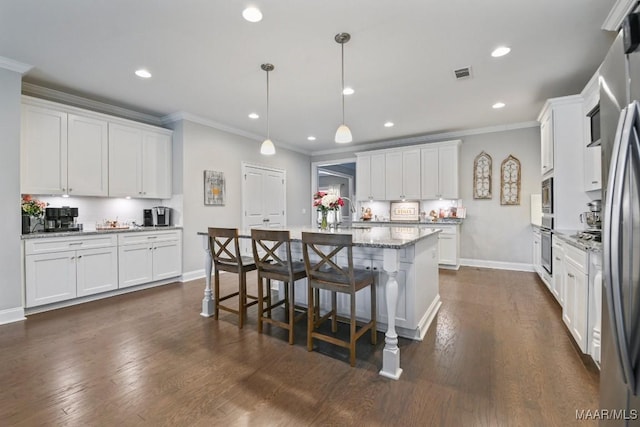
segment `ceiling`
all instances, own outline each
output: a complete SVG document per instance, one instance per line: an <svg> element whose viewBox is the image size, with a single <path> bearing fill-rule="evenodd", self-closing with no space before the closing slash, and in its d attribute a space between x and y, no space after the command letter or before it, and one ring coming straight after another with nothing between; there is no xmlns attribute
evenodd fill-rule
<svg viewBox="0 0 640 427"><path fill-rule="evenodd" d="M270 74L270 138L279 146L315 154L343 147L332 141L341 119L340 45L333 40L337 32L350 32L352 40L345 45L345 85L355 88L355 94L345 97L345 121L353 133L353 145L454 131L534 122L546 98L579 93L600 64L614 36L600 28L615 0L485 0L481 1L369 0L158 0L152 1L0 0L0 56L34 66L24 77L25 82L159 116L181 112L260 141L266 136L266 74L259 66L267 61L276 67ZM261 8L263 21L253 24L242 19L241 11L250 4ZM471 65L472 78L456 81L452 70ZM499 45L510 46L511 54L493 59L489 53ZM147 68L154 76L145 80L133 75L137 68ZM501 100L507 106L496 111L491 106ZM259 113L260 119L248 119L250 112ZM385 121L395 122L395 127L384 128Z"/></svg>

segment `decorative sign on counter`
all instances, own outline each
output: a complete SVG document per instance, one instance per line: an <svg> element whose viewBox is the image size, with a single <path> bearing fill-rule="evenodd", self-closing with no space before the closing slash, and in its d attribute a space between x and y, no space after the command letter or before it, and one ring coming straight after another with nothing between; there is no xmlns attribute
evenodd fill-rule
<svg viewBox="0 0 640 427"><path fill-rule="evenodd" d="M419 221L419 202L391 202L390 207L390 221Z"/></svg>

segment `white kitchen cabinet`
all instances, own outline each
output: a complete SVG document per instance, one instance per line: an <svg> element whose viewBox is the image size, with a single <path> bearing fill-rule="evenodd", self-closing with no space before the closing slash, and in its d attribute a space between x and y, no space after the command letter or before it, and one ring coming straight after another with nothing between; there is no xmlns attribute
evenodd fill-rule
<svg viewBox="0 0 640 427"><path fill-rule="evenodd" d="M67 154L68 163L67 168L67 191L68 195L97 196L108 197L108 121L83 116L76 114L68 114L68 125Z"/></svg>
<svg viewBox="0 0 640 427"><path fill-rule="evenodd" d="M109 123L109 195L113 197L126 197L162 199L171 197L171 138L170 134L160 130L156 131L137 126Z"/></svg>
<svg viewBox="0 0 640 427"><path fill-rule="evenodd" d="M590 147L586 146L591 142L591 120L588 115L598 106L599 100L599 81L598 83L599 72L596 72L584 88L581 94L583 98L583 125L584 129L583 152L584 180L584 191L595 191L600 190L602 186L601 167L601 146Z"/></svg>
<svg viewBox="0 0 640 427"><path fill-rule="evenodd" d="M587 259L585 251L576 248L570 245L565 245L564 270L564 278L565 294L562 317L565 324L571 333L580 349L585 353L587 352L588 338L588 319L589 295L587 269Z"/></svg>
<svg viewBox="0 0 640 427"><path fill-rule="evenodd" d="M546 114L542 116L540 121L541 143L541 173L543 176L553 170L554 166L553 118L553 110L549 110Z"/></svg>
<svg viewBox="0 0 640 427"><path fill-rule="evenodd" d="M385 200L403 200L407 199L416 200L420 199L421 195L420 187L421 159L421 154L419 149L404 149L387 153L385 159Z"/></svg>
<svg viewBox="0 0 640 427"><path fill-rule="evenodd" d="M540 231L537 227L533 227L532 253L533 265L534 271L540 276L542 272L541 253L541 238Z"/></svg>
<svg viewBox="0 0 640 427"><path fill-rule="evenodd" d="M459 199L459 193L458 168L460 145L460 141L457 141L444 143L430 144L421 148L421 172L420 176L421 182L421 199Z"/></svg>
<svg viewBox="0 0 640 427"><path fill-rule="evenodd" d="M118 276L116 240L115 236L80 236L68 238L33 239L25 242L25 285L26 307L32 307L43 305L116 289Z"/></svg>
<svg viewBox="0 0 640 427"><path fill-rule="evenodd" d="M181 233L178 229L169 231L128 233L119 234L118 239L118 245L119 263L118 267L119 281L119 287L123 288L179 276L182 272Z"/></svg>
<svg viewBox="0 0 640 427"><path fill-rule="evenodd" d="M386 195L385 190L385 153L374 154L368 153L357 153L356 168L356 196L358 201L377 200L385 200Z"/></svg>
<svg viewBox="0 0 640 427"><path fill-rule="evenodd" d="M436 227L442 229L442 232L438 234L439 260L439 264L441 268L453 269L457 270L460 266L459 257L459 245L460 239L459 226L452 224L437 224Z"/></svg>
<svg viewBox="0 0 640 427"><path fill-rule="evenodd" d="M564 283L565 279L564 266L564 246L563 242L554 236L552 238L552 257L553 255L552 266L551 292L562 307L564 306L565 288Z"/></svg>

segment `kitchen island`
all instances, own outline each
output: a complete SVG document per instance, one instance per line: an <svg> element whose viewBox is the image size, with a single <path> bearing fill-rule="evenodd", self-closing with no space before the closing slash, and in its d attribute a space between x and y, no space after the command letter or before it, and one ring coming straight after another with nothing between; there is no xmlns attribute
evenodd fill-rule
<svg viewBox="0 0 640 427"><path fill-rule="evenodd" d="M378 278L377 285L378 301L383 302L377 308L378 329L382 330L386 329L382 368L380 374L389 378L398 379L402 372L400 365L400 352L398 346L398 333L404 337L416 340L422 339L441 304L439 293L438 258L438 234L441 229L422 227L357 226L349 228L339 228L322 231L333 234L352 234L354 246L353 254L355 267L377 270ZM206 232L199 232L203 239L203 247L205 251L205 279L206 283L201 315L208 317L213 316L213 303L211 285L212 261ZM364 294L357 298L357 318L367 320L369 298ZM319 232L319 229L312 227L287 227L294 242L301 241L301 232ZM296 302L306 304L306 283L297 282L297 286L301 286L300 292L296 291ZM339 313L344 314L349 303L347 295L337 303ZM292 256L302 258L301 245L292 245ZM250 240L250 230L240 230L239 235ZM327 308L329 299L321 299L321 308ZM362 293L369 291L362 289Z"/></svg>

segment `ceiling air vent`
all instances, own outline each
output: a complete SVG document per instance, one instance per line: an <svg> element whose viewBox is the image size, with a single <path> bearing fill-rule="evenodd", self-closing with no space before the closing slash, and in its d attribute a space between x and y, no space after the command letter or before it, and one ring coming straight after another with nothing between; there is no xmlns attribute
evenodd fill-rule
<svg viewBox="0 0 640 427"><path fill-rule="evenodd" d="M471 67L469 66L467 67L460 68L454 70L454 74L456 79L463 79L470 78L471 76Z"/></svg>

